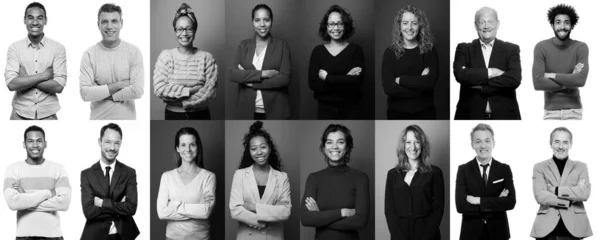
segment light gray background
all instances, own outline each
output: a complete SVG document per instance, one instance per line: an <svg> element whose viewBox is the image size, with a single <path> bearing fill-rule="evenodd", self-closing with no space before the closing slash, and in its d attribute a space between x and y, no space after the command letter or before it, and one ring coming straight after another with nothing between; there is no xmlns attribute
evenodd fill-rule
<svg viewBox="0 0 600 240"><path fill-rule="evenodd" d="M375 193L376 197L375 210L376 235L377 239L390 239L390 235L384 212L385 186L388 171L396 166L398 162L396 151L401 132L409 125L414 124L419 125L428 137L430 144L430 164L434 165L440 168L444 176L445 199L444 214L440 225L441 239L445 240L450 239L450 209L454 209L450 204L450 164L449 121L376 121L376 137L375 141L376 159L376 177L375 181L376 185Z"/></svg>
<svg viewBox="0 0 600 240"><path fill-rule="evenodd" d="M299 150L296 145L298 144L297 139L292 137L297 135L296 127L297 121L288 121L263 121L263 128L271 135L280 155L283 167L283 172L286 172L290 181L292 208L291 214L288 220L284 224L284 235L285 239L299 239L300 211L299 201L301 192L300 185ZM251 120L244 121L240 120L227 120L225 124L226 159L225 164L225 195L224 202L226 235L225 239L232 240L236 238L238 222L231 218L229 207L229 200L233 175L238 168L244 150L243 143L244 134L248 132L250 126L255 122Z"/></svg>
<svg viewBox="0 0 600 240"><path fill-rule="evenodd" d="M165 103L160 99L154 95L153 78L156 61L161 51L167 49L172 49L178 46L172 23L176 10L180 7L181 3L185 2L192 7L198 22L198 28L195 35L194 46L203 51L211 53L215 59L218 66L218 81L217 98L210 103L211 119L215 120L224 119L225 87L225 71L230 60L225 55L226 49L223 44L225 41L225 3L223 0L199 0L189 1L175 0L169 1L155 0L151 0L151 16L150 21L151 25L150 62L150 66L148 81L151 91L146 94L150 94L151 115L151 119L156 120L164 120Z"/></svg>
<svg viewBox="0 0 600 240"><path fill-rule="evenodd" d="M302 121L297 123L298 131L296 136L298 139L298 148L301 154L301 194L298 198L298 204L303 204L302 196L304 194L306 181L309 174L323 169L327 167L324 157L319 148L321 137L324 131L329 124L340 124L344 125L350 129L354 142L354 148L348 165L353 168L363 172L369 177L370 209L370 215L368 223L365 229L359 231L361 239L375 239L374 229L375 225L374 217L375 215L375 186L374 135L374 121ZM311 227L305 227L301 226L301 239L305 240L314 239L315 229Z"/></svg>

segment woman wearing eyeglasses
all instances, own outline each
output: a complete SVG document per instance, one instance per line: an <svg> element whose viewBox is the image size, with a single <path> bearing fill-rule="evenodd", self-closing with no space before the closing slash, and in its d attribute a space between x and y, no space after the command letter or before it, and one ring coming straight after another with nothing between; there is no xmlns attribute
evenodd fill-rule
<svg viewBox="0 0 600 240"><path fill-rule="evenodd" d="M438 79L438 55L434 43L434 38L431 32L428 20L424 12L411 5L407 5L400 10L394 20L391 45L385 50L382 65L382 82L384 91L388 97L387 119L436 119L436 111L434 103L434 88Z"/></svg>
<svg viewBox="0 0 600 240"><path fill-rule="evenodd" d="M217 82L217 65L214 58L210 53L202 51L193 46L198 23L192 8L188 4L183 3L176 12L173 21L174 32L179 46L173 49L162 50L157 60L154 71L154 94L166 103L165 114L165 120L186 120L190 119L207 120L211 119L209 108L209 103L216 98Z"/></svg>
<svg viewBox="0 0 600 240"><path fill-rule="evenodd" d="M237 109L235 119L288 119L290 115L290 107L288 95L288 88L291 72L291 64L290 51L287 42L273 37L270 31L273 20L273 13L269 6L259 3L252 11L252 21L255 34L253 38L243 40L239 45L236 51L233 62L230 68L230 80L238 84Z"/></svg>
<svg viewBox="0 0 600 240"><path fill-rule="evenodd" d="M325 14L320 23L319 31L319 35L326 43L315 47L312 52L309 65L309 86L314 92L314 97L318 102L318 119L354 119L358 117L355 109L362 97L361 87L364 77L364 68L365 62L363 52L361 47L348 41L354 33L354 29L352 17L348 12L338 5L332 5Z"/></svg>

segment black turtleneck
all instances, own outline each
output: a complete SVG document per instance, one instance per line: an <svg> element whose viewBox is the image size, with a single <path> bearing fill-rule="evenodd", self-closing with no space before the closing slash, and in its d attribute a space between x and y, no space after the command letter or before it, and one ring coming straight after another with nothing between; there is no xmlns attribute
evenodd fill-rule
<svg viewBox="0 0 600 240"><path fill-rule="evenodd" d="M560 174L562 176L563 171L566 164L566 162L568 159L568 157L564 158L566 159L561 159L555 158L557 157L553 155L553 159L557 166Z"/></svg>

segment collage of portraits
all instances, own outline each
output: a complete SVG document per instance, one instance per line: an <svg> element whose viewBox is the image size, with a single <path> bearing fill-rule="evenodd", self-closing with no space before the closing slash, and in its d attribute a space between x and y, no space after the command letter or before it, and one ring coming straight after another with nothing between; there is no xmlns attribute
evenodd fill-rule
<svg viewBox="0 0 600 240"><path fill-rule="evenodd" d="M595 1L585 0L205 0L0 0L0 11L4 32L0 38L0 66L4 67L5 87L0 87L0 124L4 136L0 138L4 204L0 202L0 240L71 240L180 240L491 240L524 239L553 240L600 239L600 198L591 192L594 171L600 171L593 140L599 132L600 111L593 110L593 102L600 102L594 56L600 55Z"/></svg>

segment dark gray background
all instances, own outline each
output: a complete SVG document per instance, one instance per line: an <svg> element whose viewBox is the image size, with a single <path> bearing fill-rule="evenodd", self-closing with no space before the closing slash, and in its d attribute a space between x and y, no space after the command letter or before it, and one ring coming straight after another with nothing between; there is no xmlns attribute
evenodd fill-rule
<svg viewBox="0 0 600 240"><path fill-rule="evenodd" d="M150 64L150 74L149 82L151 86L150 90L151 119L156 120L164 120L164 115L165 103L153 94L153 82L154 70L157 58L161 51L167 49L172 49L178 46L172 23L176 10L180 7L181 3L185 2L192 7L198 22L198 28L195 37L194 46L203 51L211 53L215 59L218 66L217 97L210 105L211 119L225 119L224 109L225 99L225 72L230 59L225 56L226 49L224 45L225 39L225 2L222 0L196 0L192 1L172 0L167 1L157 0L151 0L151 16L150 21L151 25Z"/></svg>
<svg viewBox="0 0 600 240"><path fill-rule="evenodd" d="M209 220L210 224L210 239L224 239L225 229L223 224L225 215L225 205L227 201L225 200L224 161L224 121L216 121L151 121L150 128L151 126L151 175L150 183L151 185L150 205L151 219L151 233L152 239L165 239L166 221L160 220L157 215L156 202L161 176L165 172L176 168L175 134L181 127L193 127L199 132L203 147L204 166L206 170L213 172L216 176L216 182L215 203ZM139 184L144 184L142 180Z"/></svg>

